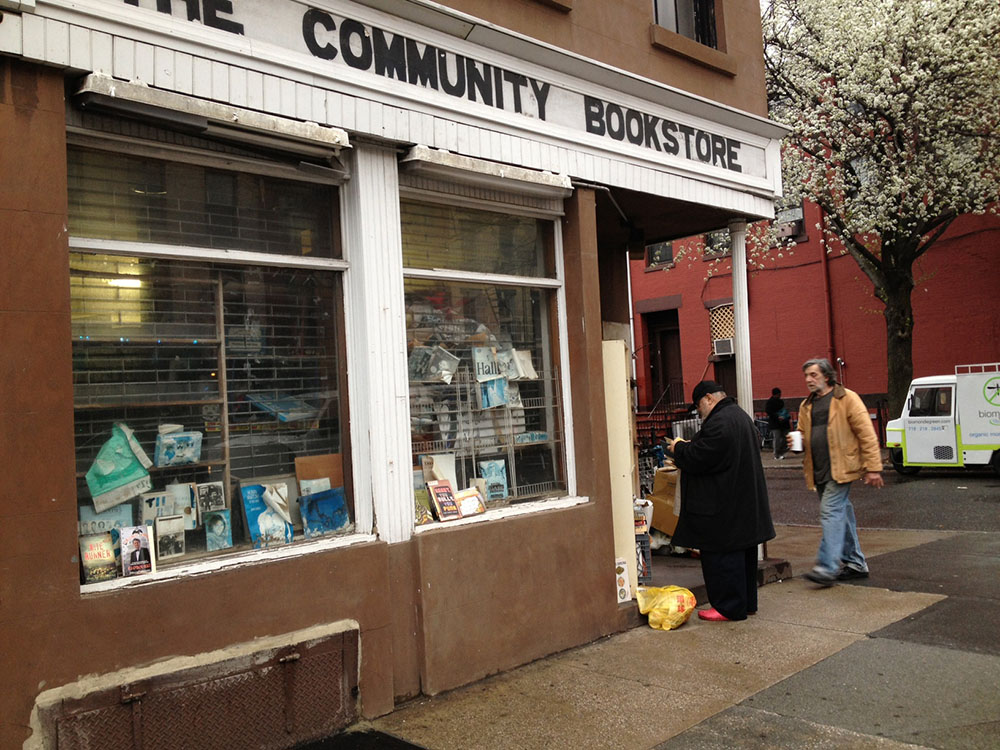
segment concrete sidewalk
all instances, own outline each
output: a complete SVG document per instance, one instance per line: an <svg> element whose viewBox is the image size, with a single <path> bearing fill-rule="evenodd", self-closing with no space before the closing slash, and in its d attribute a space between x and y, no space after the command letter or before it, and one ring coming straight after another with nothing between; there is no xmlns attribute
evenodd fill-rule
<svg viewBox="0 0 1000 750"><path fill-rule="evenodd" d="M682 628L667 632L653 630L644 625L594 643L553 656L439 696L415 700L387 716L354 729L374 729L433 750L499 749L606 748L651 748L771 686L867 638L870 634L922 610L945 598L937 594L896 592L880 588L844 585L821 591L798 577L761 587L758 616L739 623L706 623L693 616ZM769 554L789 560L799 572L810 568L820 533L816 527L779 527L777 539L769 545ZM946 538L950 531L862 531L862 542L870 558ZM831 746L854 744L834 736Z"/></svg>

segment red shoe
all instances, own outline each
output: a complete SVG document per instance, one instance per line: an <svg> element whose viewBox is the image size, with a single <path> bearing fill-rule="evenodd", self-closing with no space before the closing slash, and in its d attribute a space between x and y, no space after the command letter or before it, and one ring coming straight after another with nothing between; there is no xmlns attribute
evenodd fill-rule
<svg viewBox="0 0 1000 750"><path fill-rule="evenodd" d="M698 611L698 617L703 620L712 621L729 621L729 619L720 613L714 608L711 608L706 610Z"/></svg>

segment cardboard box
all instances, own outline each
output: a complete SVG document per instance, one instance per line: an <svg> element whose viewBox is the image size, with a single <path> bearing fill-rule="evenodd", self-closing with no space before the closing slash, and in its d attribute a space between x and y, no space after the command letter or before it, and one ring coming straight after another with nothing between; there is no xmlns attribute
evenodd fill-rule
<svg viewBox="0 0 1000 750"><path fill-rule="evenodd" d="M646 495L646 499L652 502L653 508L652 527L657 530L669 536L673 536L679 517L679 470L672 468L658 468L654 475L653 492Z"/></svg>

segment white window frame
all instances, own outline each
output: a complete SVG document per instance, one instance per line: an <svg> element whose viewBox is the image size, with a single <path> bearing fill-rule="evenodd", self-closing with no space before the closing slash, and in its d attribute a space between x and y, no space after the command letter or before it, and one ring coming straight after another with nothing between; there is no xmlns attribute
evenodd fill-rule
<svg viewBox="0 0 1000 750"><path fill-rule="evenodd" d="M403 268L403 277L447 281L459 281L553 290L554 303L553 308L559 340L557 346L560 365L560 397L562 401L563 456L566 481L566 495L557 498L519 503L512 506L489 510L484 514L460 521L448 522L449 526L486 521L542 510L570 506L585 502L587 498L578 497L571 390L565 284L565 268L562 229L559 219L563 211L516 206L505 203L452 195L445 196L426 190L400 186L400 199L426 203L435 203L551 221L553 231L554 277L512 275L440 269ZM421 533L441 527L441 523L415 527L415 533Z"/></svg>
<svg viewBox="0 0 1000 750"><path fill-rule="evenodd" d="M358 512L358 503L372 501L355 496L355 534L304 541L278 548L244 550L175 566L140 576L119 577L108 581L81 585L81 594L88 594L160 583L245 565L265 563L337 548L375 541L372 524L373 510ZM238 265L256 265L340 273L343 285L343 273L351 268L348 260L311 258L239 250L81 237L71 235L68 239L68 251L103 254L181 260L198 263L214 262ZM245 166L246 171L305 182L339 185L341 181L300 174L297 169L251 160L238 160L234 163L228 157L201 152L195 149L106 137L99 133L72 131L67 134L67 145L168 160L177 157L177 161L238 171ZM350 441L350 424L343 424L342 441ZM342 213L342 199L335 208ZM345 324L345 335L351 335Z"/></svg>

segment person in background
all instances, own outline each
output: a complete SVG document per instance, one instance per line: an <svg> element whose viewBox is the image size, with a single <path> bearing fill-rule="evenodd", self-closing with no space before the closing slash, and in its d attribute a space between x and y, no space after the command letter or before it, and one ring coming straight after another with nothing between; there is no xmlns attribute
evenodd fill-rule
<svg viewBox="0 0 1000 750"><path fill-rule="evenodd" d="M786 442L786 436L790 428L790 416L781 397L781 390L776 387L772 389L771 396L765 404L765 411L767 415L769 429L772 440L773 455L775 459L782 460L787 449Z"/></svg>
<svg viewBox="0 0 1000 750"><path fill-rule="evenodd" d="M858 394L837 383L834 368L828 359L818 358L806 361L802 367L809 394L799 408L798 428L803 437L803 467L807 486L819 495L822 536L814 568L805 574L805 578L824 587L832 586L836 581L869 578L869 569L858 540L855 514L849 495L852 482L860 478L867 485L877 488L883 487L881 450L868 411Z"/></svg>
<svg viewBox="0 0 1000 750"><path fill-rule="evenodd" d="M743 620L757 611L757 546L775 536L760 453L760 438L753 421L715 381L702 381L695 386L692 396L693 404L702 420L701 429L688 441L673 438L665 449L680 470L681 504L679 520L671 542L676 545L698 549L711 609L697 612L700 619L712 621Z"/></svg>

